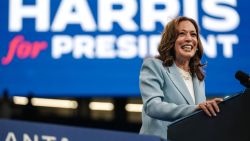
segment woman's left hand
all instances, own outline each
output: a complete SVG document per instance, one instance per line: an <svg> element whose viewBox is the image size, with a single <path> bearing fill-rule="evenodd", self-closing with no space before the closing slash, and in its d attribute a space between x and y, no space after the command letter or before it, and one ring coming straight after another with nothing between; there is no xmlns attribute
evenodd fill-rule
<svg viewBox="0 0 250 141"><path fill-rule="evenodd" d="M198 104L197 109L202 109L207 115L211 117L213 116L217 116L216 112L217 113L221 111L220 110L218 104L218 103L223 101L223 99L221 98L213 98L215 99L208 100L202 103Z"/></svg>

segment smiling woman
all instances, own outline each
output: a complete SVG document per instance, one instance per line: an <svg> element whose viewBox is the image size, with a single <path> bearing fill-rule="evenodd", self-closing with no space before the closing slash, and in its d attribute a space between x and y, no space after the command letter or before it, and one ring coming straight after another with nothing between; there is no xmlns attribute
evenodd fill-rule
<svg viewBox="0 0 250 141"><path fill-rule="evenodd" d="M177 17L167 24L163 32L160 44L158 48L159 56L154 58L150 58L145 60L142 66L140 74L140 90L143 102L142 119L142 125L140 133L143 134L155 135L167 140L167 126L171 124L173 121L192 113L198 109L202 109L209 116L216 116L216 113L219 112L218 102L223 101L219 97L212 100L206 100L205 93L203 66L200 61L203 54L203 47L199 35L199 29L197 23L192 19L185 17Z"/></svg>
<svg viewBox="0 0 250 141"><path fill-rule="evenodd" d="M196 30L194 26L191 22L187 21L184 21L180 23L178 27L178 37L175 43L176 56L180 56L179 58L182 60L178 60L182 62L183 60L181 59L191 59L194 55L197 48L197 35Z"/></svg>

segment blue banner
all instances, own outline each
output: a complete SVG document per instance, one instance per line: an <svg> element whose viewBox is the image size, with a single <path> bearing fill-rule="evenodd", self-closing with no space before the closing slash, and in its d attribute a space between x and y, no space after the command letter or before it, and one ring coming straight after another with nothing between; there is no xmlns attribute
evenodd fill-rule
<svg viewBox="0 0 250 141"><path fill-rule="evenodd" d="M161 37L161 33L165 25L172 19L177 16L187 16L193 18L198 22L201 29L201 37L204 47L204 52L203 63L207 62L206 73L206 92L208 96L218 96L229 95L241 91L243 88L234 77L236 70L242 70L249 73L250 71L248 32L250 21L247 10L250 2L246 1L228 0L2 0L0 4L1 13L0 20L0 91L7 89L11 95L26 95L31 92L36 96L56 97L69 96L139 96L139 73L142 62L144 58L157 55L157 47Z"/></svg>
<svg viewBox="0 0 250 141"><path fill-rule="evenodd" d="M3 141L58 141L118 141L116 140L123 141L160 141L160 138L155 136L139 135L140 134L122 132L103 130L99 129L81 128L65 126L49 124L19 121L11 120L0 120L0 128L1 126L0 135L0 140Z"/></svg>

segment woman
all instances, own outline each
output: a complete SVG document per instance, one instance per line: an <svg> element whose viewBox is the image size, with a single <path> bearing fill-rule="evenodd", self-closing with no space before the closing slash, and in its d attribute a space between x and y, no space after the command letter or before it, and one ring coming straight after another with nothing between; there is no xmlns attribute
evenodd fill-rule
<svg viewBox="0 0 250 141"><path fill-rule="evenodd" d="M203 49L199 34L199 29L197 23L192 19L185 17L177 17L168 23L165 28L158 48L159 56L155 58L149 58L144 61L140 74L140 89L143 102L142 121L142 125L140 133L143 134L155 135L167 140L167 127L171 122L187 115L201 108L208 116L216 116L216 113L219 112L218 102L222 101L221 97L210 100L206 100L205 93L204 77L203 66L200 62L203 54Z"/></svg>

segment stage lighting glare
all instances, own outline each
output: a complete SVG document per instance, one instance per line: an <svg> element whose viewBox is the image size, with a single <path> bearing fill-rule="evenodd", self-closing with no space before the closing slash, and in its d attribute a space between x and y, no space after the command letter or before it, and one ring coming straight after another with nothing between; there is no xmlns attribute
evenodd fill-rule
<svg viewBox="0 0 250 141"><path fill-rule="evenodd" d="M19 105L27 105L28 103L28 98L19 96L14 96L13 99L14 104Z"/></svg>
<svg viewBox="0 0 250 141"><path fill-rule="evenodd" d="M32 97L31 102L33 106L49 107L60 108L73 109L77 109L78 105L79 104L75 101L73 100L69 100L53 99L37 98L33 98Z"/></svg>
<svg viewBox="0 0 250 141"><path fill-rule="evenodd" d="M115 108L114 107L113 103L107 102L90 102L89 107L91 110L95 110L106 111L111 111Z"/></svg>
<svg viewBox="0 0 250 141"><path fill-rule="evenodd" d="M126 104L125 108L127 112L141 112L142 110L142 104Z"/></svg>

